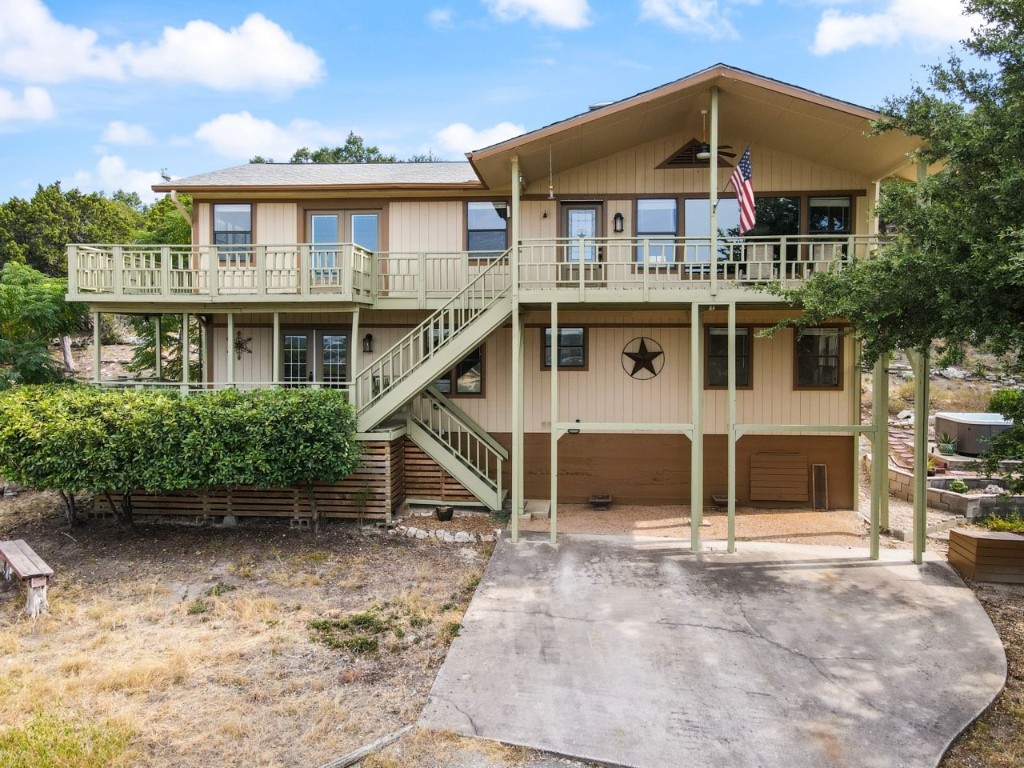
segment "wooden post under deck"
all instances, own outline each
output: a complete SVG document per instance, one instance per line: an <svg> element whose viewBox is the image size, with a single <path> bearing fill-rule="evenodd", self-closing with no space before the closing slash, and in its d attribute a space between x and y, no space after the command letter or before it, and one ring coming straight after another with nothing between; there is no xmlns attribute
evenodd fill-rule
<svg viewBox="0 0 1024 768"><path fill-rule="evenodd" d="M282 354L281 345L281 335L280 312L273 312L273 319L272 361L273 365L272 379L275 384L282 380L282 371L281 358Z"/></svg>
<svg viewBox="0 0 1024 768"><path fill-rule="evenodd" d="M93 328L93 375L92 379L94 384L98 385L102 382L101 371L101 343L100 312L92 312Z"/></svg>
<svg viewBox="0 0 1024 768"><path fill-rule="evenodd" d="M701 394L702 390L701 358L700 353L700 305L692 302L690 313L691 332L690 339L691 348L690 375L691 399L691 424L692 422L690 477L691 490L690 500L691 510L691 551L698 551L700 547L700 526L702 521L703 503L702 475L703 469L703 422Z"/></svg>
<svg viewBox="0 0 1024 768"><path fill-rule="evenodd" d="M154 373L157 380L162 380L162 317L158 313L154 318Z"/></svg>
<svg viewBox="0 0 1024 768"><path fill-rule="evenodd" d="M185 312L182 315L180 339L181 351L181 373L182 377L181 381L182 391L187 392L190 380L190 372L189 368L190 360L189 327L189 313Z"/></svg>
<svg viewBox="0 0 1024 768"><path fill-rule="evenodd" d="M550 542L553 546L557 541L558 466L558 443L560 432L557 426L559 422L558 365L558 302L552 302L550 313L551 347L550 386Z"/></svg>
<svg viewBox="0 0 1024 768"><path fill-rule="evenodd" d="M229 312L227 315L227 343L226 348L227 352L226 365L226 381L229 387L233 386L235 381L235 349L234 351L235 339L234 314Z"/></svg>
<svg viewBox="0 0 1024 768"><path fill-rule="evenodd" d="M735 553L736 503L736 376L736 304L734 300L728 304L727 339L727 430L728 437L727 452L728 504L727 511L727 548L729 553Z"/></svg>

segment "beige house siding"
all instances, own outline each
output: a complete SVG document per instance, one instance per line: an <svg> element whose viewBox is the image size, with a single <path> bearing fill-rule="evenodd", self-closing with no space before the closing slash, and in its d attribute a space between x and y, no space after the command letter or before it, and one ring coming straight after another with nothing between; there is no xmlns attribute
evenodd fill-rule
<svg viewBox="0 0 1024 768"><path fill-rule="evenodd" d="M256 242L266 244L288 244L306 240L297 230L297 206L293 203L258 203L255 207Z"/></svg>
<svg viewBox="0 0 1024 768"><path fill-rule="evenodd" d="M656 167L694 137L680 133L623 150L604 158L569 169L554 176L553 185L557 196L589 194L600 197L617 194L709 194L709 175L706 168L682 169L660 169ZM870 180L821 164L810 162L773 149L754 144L751 148L756 193L776 191L781 192L866 189ZM531 180L526 194L547 194L548 178ZM724 192L733 168L725 167L719 170L719 189ZM745 147L745 141L723 139L722 144L731 143L738 156Z"/></svg>
<svg viewBox="0 0 1024 768"><path fill-rule="evenodd" d="M409 201L391 203L388 210L389 248L390 252L456 252L464 249L464 214L466 202L460 201Z"/></svg>

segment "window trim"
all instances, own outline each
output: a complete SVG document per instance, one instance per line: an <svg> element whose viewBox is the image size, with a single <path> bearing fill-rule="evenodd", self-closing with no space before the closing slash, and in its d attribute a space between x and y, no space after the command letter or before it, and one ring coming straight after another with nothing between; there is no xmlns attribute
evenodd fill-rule
<svg viewBox="0 0 1024 768"><path fill-rule="evenodd" d="M810 327L805 330L836 330L839 339L837 359L837 384L833 386L801 385L799 381L799 364L800 356L797 348L797 344L800 331L793 328L792 338L793 348L793 359L792 386L794 391L810 391L839 392L845 390L845 341L844 326L836 324L824 324Z"/></svg>
<svg viewBox="0 0 1024 768"><path fill-rule="evenodd" d="M641 271L647 268L654 270L676 269L679 265L678 253L674 261L651 261L646 263L643 261L640 240L648 235L652 240L668 238L675 240L681 236L682 214L683 205L678 196L667 195L657 196L650 196L638 197L634 200L633 211L633 237L637 242L633 260L633 266ZM639 229L640 217L640 203L650 201L660 201L669 200L675 203L675 229L673 233L663 232L641 233Z"/></svg>
<svg viewBox="0 0 1024 768"><path fill-rule="evenodd" d="M490 262L500 257L510 246L511 201L504 199L482 199L478 200L467 200L464 207L465 224L464 229L464 248L471 262ZM504 247L493 256L483 255L491 252L483 251L475 252L478 256L471 252L469 247L470 233L470 208L472 204L504 205L506 213L504 220L505 224L504 233ZM488 232L497 232L497 229L475 229L471 231Z"/></svg>
<svg viewBox="0 0 1024 768"><path fill-rule="evenodd" d="M451 389L447 392L440 392L443 396L450 399L461 398L486 398L486 341L474 349L474 351L479 350L480 356L480 378L481 386L479 392L457 392L458 380L456 373L459 365L466 359L465 357L444 373L432 382L432 386L436 381L447 378Z"/></svg>
<svg viewBox="0 0 1024 768"><path fill-rule="evenodd" d="M582 333L583 364L579 366L569 366L560 363L557 367L559 372L568 371L589 371L589 330L586 326L578 325L559 325L559 336L563 331L579 329ZM540 338L540 352L539 359L541 371L551 371L553 366L545 364L545 351L549 348L547 344L547 335L551 329L551 325L544 325L539 328Z"/></svg>
<svg viewBox="0 0 1024 768"><path fill-rule="evenodd" d="M217 214L215 209L219 206L244 205L249 207L250 224L249 235L249 243L243 245L249 249L245 261L239 260L239 263L253 263L254 257L253 248L256 244L256 218L257 206L254 202L236 201L225 201L209 202L210 218L210 244L217 247L219 259L222 263L226 261L226 255L219 252L221 245L228 246L232 244L220 244L216 242L218 232L226 232L226 230L216 230L216 223ZM239 247L243 247L240 243Z"/></svg>
<svg viewBox="0 0 1024 768"><path fill-rule="evenodd" d="M716 323L705 325L703 362L704 366L704 389L711 391L728 391L728 384L714 385L710 383L709 378L710 338L712 329L725 329L727 334L728 326ZM747 356L748 383L744 385L737 383L736 390L743 390L748 391L754 389L754 325L738 324L735 327L737 331L746 331L748 339L748 352Z"/></svg>

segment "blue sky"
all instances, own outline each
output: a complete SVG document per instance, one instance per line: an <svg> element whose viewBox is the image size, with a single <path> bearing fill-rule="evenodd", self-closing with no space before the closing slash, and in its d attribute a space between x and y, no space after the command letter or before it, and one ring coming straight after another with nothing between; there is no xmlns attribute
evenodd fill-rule
<svg viewBox="0 0 1024 768"><path fill-rule="evenodd" d="M971 28L957 0L454 0L447 2L304 0L289 2L90 0L0 0L0 199L31 196L37 185L60 180L65 189L137 191L149 200L162 168L175 178L243 163L256 153L286 162L295 148L341 144L350 130L398 157L430 151L445 159L462 159L464 152L584 111L589 103L620 99L722 62L873 108L927 77L923 66L938 63Z"/></svg>

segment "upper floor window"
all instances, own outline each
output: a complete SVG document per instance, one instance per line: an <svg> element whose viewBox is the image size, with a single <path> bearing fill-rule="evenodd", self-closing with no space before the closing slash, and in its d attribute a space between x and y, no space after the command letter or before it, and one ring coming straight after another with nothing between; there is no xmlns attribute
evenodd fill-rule
<svg viewBox="0 0 1024 768"><path fill-rule="evenodd" d="M851 233L852 229L852 212L851 199L847 197L810 197L808 201L809 221L809 234Z"/></svg>
<svg viewBox="0 0 1024 768"><path fill-rule="evenodd" d="M662 264L676 262L674 239L678 232L678 205L676 199L641 199L637 201L636 220L636 235L640 242L637 247L636 258L639 263Z"/></svg>
<svg viewBox="0 0 1024 768"><path fill-rule="evenodd" d="M565 368L585 369L587 365L586 348L586 333L584 327L560 327L558 331L558 369ZM552 360L551 327L543 328L542 368L550 369Z"/></svg>
<svg viewBox="0 0 1024 768"><path fill-rule="evenodd" d="M248 245L252 243L252 208L250 204L213 204L213 243L217 245Z"/></svg>
<svg viewBox="0 0 1024 768"><path fill-rule="evenodd" d="M467 207L467 249L474 258L497 258L508 249L508 205L503 202L468 202Z"/></svg>
<svg viewBox="0 0 1024 768"><path fill-rule="evenodd" d="M841 364L842 336L839 328L808 328L798 332L795 344L795 387L800 388L841 388Z"/></svg>
<svg viewBox="0 0 1024 768"><path fill-rule="evenodd" d="M707 328L706 351L706 388L724 388L728 386L728 327L709 327ZM749 328L736 328L736 345L735 349L736 371L736 386L742 388L751 388L751 332Z"/></svg>

